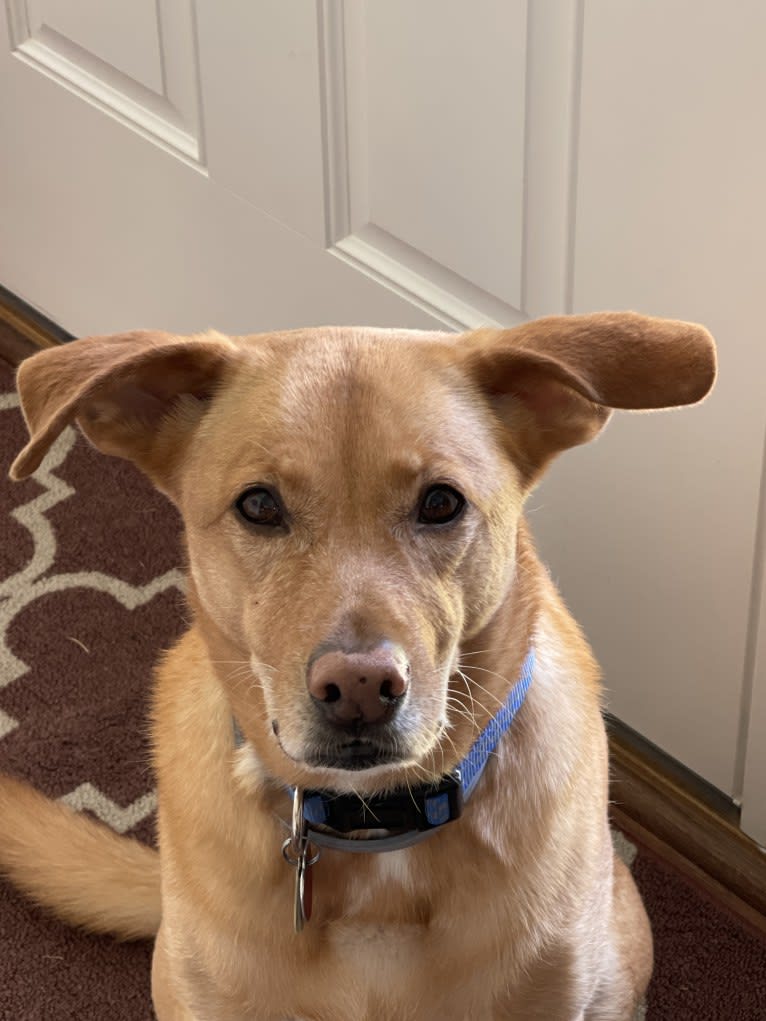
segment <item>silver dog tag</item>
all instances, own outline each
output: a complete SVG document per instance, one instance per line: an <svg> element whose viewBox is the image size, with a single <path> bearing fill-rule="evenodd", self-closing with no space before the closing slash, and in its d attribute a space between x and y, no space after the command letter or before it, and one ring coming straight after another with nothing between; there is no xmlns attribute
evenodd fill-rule
<svg viewBox="0 0 766 1021"><path fill-rule="evenodd" d="M308 844L307 850L300 856L296 870L294 917L294 928L296 933L301 932L306 922L310 921L312 905L312 879L311 866L308 856Z"/></svg>
<svg viewBox="0 0 766 1021"><path fill-rule="evenodd" d="M312 906L312 877L311 868L319 860L319 852L313 855L313 849L308 841L308 829L303 812L303 791L296 788L293 800L291 835L282 845L282 853L286 862L296 869L294 908L293 918L295 933L302 931L306 922L310 921Z"/></svg>

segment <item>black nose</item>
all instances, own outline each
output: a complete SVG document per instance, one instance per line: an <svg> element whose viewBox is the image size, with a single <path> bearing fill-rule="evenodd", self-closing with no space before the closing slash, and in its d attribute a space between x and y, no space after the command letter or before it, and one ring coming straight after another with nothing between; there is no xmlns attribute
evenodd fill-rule
<svg viewBox="0 0 766 1021"><path fill-rule="evenodd" d="M403 701L408 689L410 668L403 650L390 642L383 642L364 652L327 651L311 661L307 676L307 687L314 703L329 721L340 728L356 733L364 725L386 723L391 719Z"/></svg>

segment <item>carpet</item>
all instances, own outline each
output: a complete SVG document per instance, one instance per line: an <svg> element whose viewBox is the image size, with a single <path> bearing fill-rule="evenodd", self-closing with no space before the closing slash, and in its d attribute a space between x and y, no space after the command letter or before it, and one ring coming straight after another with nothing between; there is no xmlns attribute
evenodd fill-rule
<svg viewBox="0 0 766 1021"><path fill-rule="evenodd" d="M154 797L145 720L151 666L160 650L169 646L184 628L179 522L176 513L129 463L99 455L71 428L63 434L34 478L14 485L6 481L8 465L26 440L10 367L0 362L0 770L26 779L51 796L91 813L116 830L152 842ZM649 910L656 941L656 971L642 1016L651 1021L763 1021L766 1017L766 942L696 888L657 855L617 835ZM150 1021L149 973L151 948L147 943L123 944L71 930L20 898L7 884L0 884L0 1020L14 1021Z"/></svg>

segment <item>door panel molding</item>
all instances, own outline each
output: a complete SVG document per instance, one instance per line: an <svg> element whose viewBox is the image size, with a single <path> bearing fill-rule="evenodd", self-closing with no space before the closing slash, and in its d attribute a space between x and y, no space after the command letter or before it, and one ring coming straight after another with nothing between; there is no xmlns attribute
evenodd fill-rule
<svg viewBox="0 0 766 1021"><path fill-rule="evenodd" d="M505 304L490 294L481 290L399 239L372 225L367 225L337 242L330 250L352 266L398 293L425 311L439 318L445 325L457 331L487 324L512 326L527 319L522 311Z"/></svg>
<svg viewBox="0 0 766 1021"><path fill-rule="evenodd" d="M31 37L36 38L45 30L69 41L153 92L164 95L164 86L158 8L155 0L111 0L107 5L101 0L24 0Z"/></svg>
<svg viewBox="0 0 766 1021"><path fill-rule="evenodd" d="M194 20L191 4L177 4L170 0L157 0L157 16L153 34L144 40L151 48L155 67L147 60L139 74L143 81L116 67L102 54L92 52L45 21L45 5L31 0L6 0L11 49L16 58L162 147L201 168L203 152ZM126 68L135 62L134 54L126 53L123 64ZM146 82L157 83L158 88L151 88Z"/></svg>
<svg viewBox="0 0 766 1021"><path fill-rule="evenodd" d="M388 149L398 150L389 137L399 131L403 160L407 158L406 127L392 127L379 111L385 107L381 88L369 84L370 50L385 32L370 40L369 5L338 0L318 0L320 74L322 95L327 243L331 252L390 287L457 330L487 324L513 324L535 315L566 311L569 306L571 241L577 99L581 35L581 0L568 0L552 9L518 0L508 11L505 33L516 44L518 55L507 54L508 66L518 63L508 125L499 124L488 136L484 156L491 159L493 139L507 129L510 137L495 151L506 158L514 176L509 200L500 204L500 190L509 191L505 176L497 185L497 197L488 205L484 199L454 212L455 236L469 236L474 245L464 259L455 252L445 231L451 221L436 198L431 208L421 176L413 180L411 196L407 196L408 174L396 173L389 182L375 164L376 119L384 127ZM447 32L440 40L446 53L444 74L470 89L470 82L459 82L459 63L448 59L455 42L454 25L447 31L445 18L466 10L460 6L439 4L440 18L429 18L430 7L406 8L427 20L431 32ZM481 168L481 146L459 118L451 125L450 150L462 158L466 175L475 167L476 187L487 176ZM405 213L391 215L397 204L406 207L409 198L419 223L410 230ZM440 124L432 147L445 153L445 124ZM376 6L376 17L397 18L403 9L386 6L384 15ZM425 169L437 181L448 156ZM428 82L417 100L421 107L434 99ZM418 89L417 68L410 67L404 84ZM496 264L504 260L509 274L505 287ZM509 237L498 237L498 223L506 219ZM392 98L394 111L402 106L401 94ZM426 194L425 212L414 200ZM471 230L464 229L466 215L474 221ZM371 87L378 99L370 101Z"/></svg>

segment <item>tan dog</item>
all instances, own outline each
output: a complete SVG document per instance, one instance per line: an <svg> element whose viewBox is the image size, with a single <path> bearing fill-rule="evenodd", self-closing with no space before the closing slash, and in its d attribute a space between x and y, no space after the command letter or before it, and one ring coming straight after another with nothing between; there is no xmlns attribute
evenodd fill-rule
<svg viewBox="0 0 766 1021"><path fill-rule="evenodd" d="M83 340L45 351L21 365L19 386L32 440L14 463L13 478L34 471L57 434L75 419L95 446L133 461L174 501L184 515L194 625L158 668L154 712L155 765L159 784L159 855L63 808L16 781L0 780L0 867L36 899L63 917L125 938L157 934L152 986L159 1021L593 1021L630 1019L652 971L648 922L630 874L614 856L607 822L607 750L597 668L580 632L538 560L521 514L524 501L551 456L600 432L613 408L650 409L698 402L714 383L714 343L701 326L615 313L544 320L456 337L440 333L323 329L229 339L214 333L188 338L145 332ZM290 836L291 791L356 792L358 819L345 839L366 844L402 830L407 844L413 831L412 813L397 792L411 789L419 820L431 785L447 775L465 758L527 671L531 680L513 721L485 756L486 766L460 818L435 826L426 840L378 854L318 847L328 832L313 821L307 848L301 811ZM309 898L297 901L295 864L302 856L314 888L313 916L300 934L292 930ZM402 824L374 811L403 810Z"/></svg>

